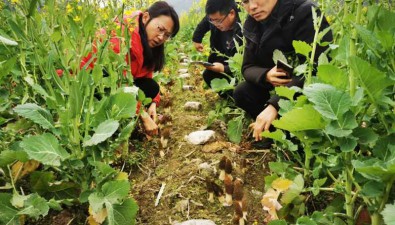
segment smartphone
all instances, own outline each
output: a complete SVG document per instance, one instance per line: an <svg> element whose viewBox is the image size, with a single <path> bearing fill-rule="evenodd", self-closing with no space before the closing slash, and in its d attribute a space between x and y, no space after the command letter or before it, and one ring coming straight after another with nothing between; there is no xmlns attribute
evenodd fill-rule
<svg viewBox="0 0 395 225"><path fill-rule="evenodd" d="M199 61L194 61L190 63L192 64L196 64L206 66L214 66L214 64L209 62Z"/></svg>
<svg viewBox="0 0 395 225"><path fill-rule="evenodd" d="M286 72L287 75L283 78L287 79L291 79L293 72L293 67L281 60L277 60L277 68L281 69Z"/></svg>

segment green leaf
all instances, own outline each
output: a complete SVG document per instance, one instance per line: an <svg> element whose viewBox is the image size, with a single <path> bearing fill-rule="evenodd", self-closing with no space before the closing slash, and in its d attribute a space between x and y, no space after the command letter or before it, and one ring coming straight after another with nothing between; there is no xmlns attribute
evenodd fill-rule
<svg viewBox="0 0 395 225"><path fill-rule="evenodd" d="M0 76L1 80L3 80L5 76L9 75L9 74L14 68L17 62L18 57L13 57L4 62L0 62ZM4 81L0 81L2 85L3 82Z"/></svg>
<svg viewBox="0 0 395 225"><path fill-rule="evenodd" d="M288 99L292 101L293 101L293 98L296 92L296 91L290 88L283 86L277 86L279 87L275 87L275 91L278 96L287 98Z"/></svg>
<svg viewBox="0 0 395 225"><path fill-rule="evenodd" d="M333 86L341 90L345 90L347 88L348 84L348 78L345 72L341 69L333 65L321 65L316 69L318 70L317 75L318 78L325 83Z"/></svg>
<svg viewBox="0 0 395 225"><path fill-rule="evenodd" d="M277 130L273 132L265 131L261 133L262 137L270 138L277 141L282 142L286 139L286 137L283 131L282 131L278 129Z"/></svg>
<svg viewBox="0 0 395 225"><path fill-rule="evenodd" d="M384 221L386 224L387 225L394 225L395 223L395 204L386 204L384 209L381 213L383 217Z"/></svg>
<svg viewBox="0 0 395 225"><path fill-rule="evenodd" d="M381 182L373 181L368 181L363 187L361 192L364 196L371 197L379 197L383 195L385 189L385 185Z"/></svg>
<svg viewBox="0 0 395 225"><path fill-rule="evenodd" d="M301 108L296 108L286 113L278 120L273 121L273 125L278 128L290 131L300 131L318 129L322 129L325 127L325 123L322 118L320 114L310 105L305 105Z"/></svg>
<svg viewBox="0 0 395 225"><path fill-rule="evenodd" d="M138 119L137 117L136 119L132 119L128 124L127 126L122 129L116 141L120 143L129 139L136 126Z"/></svg>
<svg viewBox="0 0 395 225"><path fill-rule="evenodd" d="M352 106L358 106L363 99L364 97L364 93L363 88L357 88L357 89L354 96L353 95L352 102L353 100Z"/></svg>
<svg viewBox="0 0 395 225"><path fill-rule="evenodd" d="M309 55L312 50L312 47L310 45L303 41L299 41L295 40L293 42L293 46L295 50L295 52L304 56L307 58L309 58Z"/></svg>
<svg viewBox="0 0 395 225"><path fill-rule="evenodd" d="M30 3L29 10L27 15L27 19L28 18L33 16L35 11L36 11L37 7L38 0L31 0Z"/></svg>
<svg viewBox="0 0 395 225"><path fill-rule="evenodd" d="M357 138L358 138L358 142L361 144L367 145L368 144L374 143L378 140L379 136L379 135L374 132L371 128L367 128L357 127L358 128L354 129L352 135Z"/></svg>
<svg viewBox="0 0 395 225"><path fill-rule="evenodd" d="M29 41L26 36L24 32L22 30L19 25L15 23L16 22L10 19L6 21L8 22L8 24L17 37L23 39L25 41L29 42Z"/></svg>
<svg viewBox="0 0 395 225"><path fill-rule="evenodd" d="M116 225L135 225L136 214L137 214L139 208L136 202L132 199L127 199L121 204L117 204L113 205L114 223Z"/></svg>
<svg viewBox="0 0 395 225"><path fill-rule="evenodd" d="M44 98L45 99L47 100L47 98L53 100L54 98L50 96L49 95L45 90L44 88L37 84L35 82L32 77L27 76L29 77L25 77L24 80L31 86L33 90L37 92L37 93L42 95Z"/></svg>
<svg viewBox="0 0 395 225"><path fill-rule="evenodd" d="M234 79L230 82L223 78L219 79L220 78L216 78L211 81L211 87L215 92L219 92L223 91L232 90L234 89Z"/></svg>
<svg viewBox="0 0 395 225"><path fill-rule="evenodd" d="M25 137L20 145L26 151L30 158L38 161L46 165L56 166L60 166L60 162L64 160L70 156L68 152L61 147L56 137L49 133L45 133L37 136Z"/></svg>
<svg viewBox="0 0 395 225"><path fill-rule="evenodd" d="M45 216L48 214L49 208L47 201L43 198L41 197L37 194L31 194L28 199L24 202L25 207L19 212L18 211L18 215L27 215L36 219L37 219L41 216Z"/></svg>
<svg viewBox="0 0 395 225"><path fill-rule="evenodd" d="M123 199L127 197L130 190L130 185L129 181L123 180L119 180L121 181L111 181L104 184L102 188L103 193L107 201L111 203L111 204L115 204L120 203Z"/></svg>
<svg viewBox="0 0 395 225"><path fill-rule="evenodd" d="M386 31L378 31L377 33L377 37L381 44L384 48L385 51L391 51L391 50L395 43L395 36L393 36L390 32Z"/></svg>
<svg viewBox="0 0 395 225"><path fill-rule="evenodd" d="M383 97L383 91L389 86L395 83L388 78L387 78L385 73L372 66L368 62L361 59L355 56L349 58L350 66L354 72L360 84L364 89L368 96L371 102L376 104L381 102L381 100Z"/></svg>
<svg viewBox="0 0 395 225"><path fill-rule="evenodd" d="M228 135L229 140L235 143L241 143L243 124L243 116L239 116L235 118L234 118L228 122L227 137Z"/></svg>
<svg viewBox="0 0 395 225"><path fill-rule="evenodd" d="M377 55L379 53L375 51L382 49L382 47L379 42L374 32L371 31L360 25L355 25L355 28L358 34L362 39L365 44L369 46L370 50L374 51Z"/></svg>
<svg viewBox="0 0 395 225"><path fill-rule="evenodd" d="M52 209L54 209L59 211L63 209L60 203L53 199L51 199L50 201L49 199L48 206Z"/></svg>
<svg viewBox="0 0 395 225"><path fill-rule="evenodd" d="M30 185L33 191L39 193L37 194L43 195L48 192L49 183L54 181L55 178L52 172L48 172L34 171L30 176Z"/></svg>
<svg viewBox="0 0 395 225"><path fill-rule="evenodd" d="M117 130L119 126L119 122L115 120L110 119L103 122L95 129L95 133L92 137L92 138L84 142L83 147L90 146L96 145L104 141L113 135Z"/></svg>
<svg viewBox="0 0 395 225"><path fill-rule="evenodd" d="M136 114L137 103L136 96L132 94L128 93L118 93L113 96L112 96L110 102L111 100L112 111L111 109L112 114L112 118L116 119L117 120L123 119L130 118L134 117Z"/></svg>
<svg viewBox="0 0 395 225"><path fill-rule="evenodd" d="M51 40L56 43L60 41L62 37L62 36L61 32L57 31L56 31L52 33L51 36Z"/></svg>
<svg viewBox="0 0 395 225"><path fill-rule="evenodd" d="M310 218L305 216L301 217L297 220L296 225L317 225L317 223Z"/></svg>
<svg viewBox="0 0 395 225"><path fill-rule="evenodd" d="M349 45L350 47L350 42L351 38L347 35L344 35L339 44L339 46L337 50L336 49L337 54L335 54L335 59L338 61L343 63L344 62L347 60L350 54L350 50Z"/></svg>
<svg viewBox="0 0 395 225"><path fill-rule="evenodd" d="M24 202L31 196L22 195L18 195L20 194L16 193L12 195L11 203L14 207L19 208L23 208L25 204Z"/></svg>
<svg viewBox="0 0 395 225"><path fill-rule="evenodd" d="M17 46L18 44L18 43L10 39L6 38L5 37L0 35L0 43L5 44L3 45Z"/></svg>
<svg viewBox="0 0 395 225"><path fill-rule="evenodd" d="M90 194L88 198L89 199L89 203L92 208L93 211L97 213L98 212L102 209L105 202L104 194L99 192L95 192L91 194Z"/></svg>
<svg viewBox="0 0 395 225"><path fill-rule="evenodd" d="M289 166L289 164L282 162L269 162L269 166L270 170L271 171L278 174L282 174L286 172L286 171Z"/></svg>
<svg viewBox="0 0 395 225"><path fill-rule="evenodd" d="M325 53L321 53L321 54L318 59L318 63L319 67L321 65L329 64L329 60L326 54Z"/></svg>
<svg viewBox="0 0 395 225"><path fill-rule="evenodd" d="M349 152L354 151L357 145L357 141L352 137L343 137L338 139L338 143L340 147L341 151L345 152Z"/></svg>
<svg viewBox="0 0 395 225"><path fill-rule="evenodd" d="M89 35L95 28L95 17L96 19L95 15L91 14L90 14L84 19L83 24L84 34Z"/></svg>
<svg viewBox="0 0 395 225"><path fill-rule="evenodd" d="M302 65L298 65L294 70L295 75L298 75L305 74L307 70L307 64L300 64Z"/></svg>
<svg viewBox="0 0 395 225"><path fill-rule="evenodd" d="M300 194L300 191L296 189L290 189L286 191L285 190L285 194L284 192L281 198L281 203L285 205L287 205L291 203L292 203L292 201L298 198Z"/></svg>
<svg viewBox="0 0 395 225"><path fill-rule="evenodd" d="M273 220L275 221L271 221L267 224L270 225L288 225L288 223L284 220Z"/></svg>
<svg viewBox="0 0 395 225"><path fill-rule="evenodd" d="M315 196L316 196L320 193L320 189L319 188L323 186L325 183L327 179L328 178L323 178L321 179L315 179L313 183L313 186L312 191L314 195Z"/></svg>
<svg viewBox="0 0 395 225"><path fill-rule="evenodd" d="M280 60L286 63L288 63L288 62L284 54L280 50L276 49L275 51L274 49L273 56L273 60L274 64L277 64L277 61Z"/></svg>
<svg viewBox="0 0 395 225"><path fill-rule="evenodd" d="M304 93L308 98L312 102L315 104L314 108L323 116L329 119L333 120L337 120L346 112L350 109L352 101L350 96L346 92L340 91L330 85L322 84L316 83L318 84L312 84L305 88Z"/></svg>
<svg viewBox="0 0 395 225"><path fill-rule="evenodd" d="M380 29L380 30L393 31L394 31L394 26L393 21L395 21L395 12L394 14L393 10L389 10L383 7L376 4L374 4L374 7L370 7L369 6L368 13L369 11L369 10L374 8L375 7L378 8L379 11L378 16L374 21Z"/></svg>
<svg viewBox="0 0 395 225"><path fill-rule="evenodd" d="M326 134L332 135L336 137L345 137L349 136L352 132L352 130L358 126L354 113L350 111L349 111L343 115L338 119L340 120L335 120L330 122L325 129Z"/></svg>
<svg viewBox="0 0 395 225"><path fill-rule="evenodd" d="M72 81L69 89L69 95L70 95L68 104L70 109L69 112L69 119L73 119L77 117L77 115L80 115L82 106L84 92L85 91L81 89L80 84L76 81ZM83 72L82 72L77 76L84 76Z"/></svg>
<svg viewBox="0 0 395 225"><path fill-rule="evenodd" d="M388 166L382 161L376 158L372 158L364 161L354 160L351 162L355 169L365 177L369 179L374 180L381 182L386 182L392 178L395 174L395 166L393 165Z"/></svg>
<svg viewBox="0 0 395 225"><path fill-rule="evenodd" d="M15 207L13 207L11 203L12 195L7 193L0 193L0 220L1 224L17 225L21 224L19 222L19 216L17 215L18 211Z"/></svg>
<svg viewBox="0 0 395 225"><path fill-rule="evenodd" d="M92 72L92 77L95 84L95 85L99 85L102 81L103 77L103 70L100 64L96 64Z"/></svg>
<svg viewBox="0 0 395 225"><path fill-rule="evenodd" d="M16 161L19 161L24 162L28 161L28 156L26 152L22 151L15 151L9 150L5 150L0 152L0 167L3 167Z"/></svg>
<svg viewBox="0 0 395 225"><path fill-rule="evenodd" d="M26 103L28 104L19 105L14 108L14 111L19 115L28 119L29 119L43 127L45 129L47 129L54 128L52 115L46 110L35 104L30 103Z"/></svg>

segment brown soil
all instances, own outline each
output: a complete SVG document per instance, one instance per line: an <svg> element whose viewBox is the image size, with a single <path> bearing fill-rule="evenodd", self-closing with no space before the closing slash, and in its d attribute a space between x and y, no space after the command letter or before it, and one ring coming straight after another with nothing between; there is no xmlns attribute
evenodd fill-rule
<svg viewBox="0 0 395 225"><path fill-rule="evenodd" d="M248 202L248 224L263 224L264 214L260 202L264 188L264 178L267 173L267 161L274 157L269 153L250 153L247 142L239 146L229 142L220 126L209 127L216 131L216 143L211 142L205 145L193 145L186 142L184 136L192 132L205 128L208 112L214 108L216 102L221 101L215 92L203 89L203 82L199 71L195 70L191 78L176 81L173 85L163 88L162 92L165 92L162 106L157 110L162 114L171 115L172 121L165 125L166 129L170 130L170 137L166 148L162 148L159 138L155 138L148 142L144 143L150 152L148 158L142 162L140 166L131 173L130 178L133 182L132 195L137 201L139 205L137 224L142 225L159 225L172 224L176 221L180 222L191 219L209 219L218 224L231 224L234 211L233 207L225 207L216 199L214 203L207 201L208 194L205 188L205 180L207 176L223 187L223 182L218 180L218 164L221 158L225 155L232 160L234 167L233 177L241 178L244 182L244 192ZM188 101L200 101L203 105L203 109L198 111L185 111L183 105ZM242 174L240 168L240 162L243 157L247 160L247 172ZM157 206L155 206L155 202L162 185L165 185L164 191ZM181 84L193 85L197 89L190 91L184 91ZM208 169L198 169L203 162L212 166ZM173 105L168 108L163 108L163 105ZM191 72L195 68L188 68Z"/></svg>

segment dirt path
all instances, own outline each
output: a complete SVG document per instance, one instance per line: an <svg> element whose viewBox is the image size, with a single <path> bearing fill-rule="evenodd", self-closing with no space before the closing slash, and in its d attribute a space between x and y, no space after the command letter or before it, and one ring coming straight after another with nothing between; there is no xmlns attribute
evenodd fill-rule
<svg viewBox="0 0 395 225"><path fill-rule="evenodd" d="M173 85L169 85L161 92L165 92L159 113L172 116L172 121L166 124L164 128L170 130L170 137L167 147L163 149L158 138L151 141L150 155L142 164L139 169L131 174L134 183L132 195L138 202L140 208L137 223L141 225L157 225L172 224L176 221L180 222L190 219L209 219L218 224L231 224L234 211L233 207L225 207L216 199L214 203L210 203L207 199L207 195L205 180L207 176L223 187L223 182L218 180L218 164L221 158L225 155L232 160L234 168L233 177L241 178L244 182L244 191L248 204L248 224L252 224L256 221L261 225L264 217L260 201L264 187L264 176L266 172L263 166L268 159L270 154L258 153L247 153L246 148L226 142L226 136L220 127L212 128L216 133L215 141L205 145L191 145L185 141L184 136L194 131L202 129L206 124L208 112L215 107L215 103L220 101L216 93L203 89L203 82L200 71L195 68L189 68L191 77L178 80ZM184 111L184 104L188 101L197 101L203 104L202 110L196 111ZM220 141L225 147L217 148L212 152L204 152L209 144L211 146ZM240 170L240 159L244 157L247 161L247 171L244 176ZM158 206L154 205L162 185L164 187ZM182 83L194 86L194 90L182 90ZM164 109L162 105L166 105L171 101L172 107Z"/></svg>

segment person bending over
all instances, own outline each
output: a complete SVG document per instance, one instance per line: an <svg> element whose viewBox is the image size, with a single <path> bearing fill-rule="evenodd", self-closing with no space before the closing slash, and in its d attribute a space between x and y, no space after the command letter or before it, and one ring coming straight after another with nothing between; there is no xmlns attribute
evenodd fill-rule
<svg viewBox="0 0 395 225"><path fill-rule="evenodd" d="M130 60L129 55L125 56L125 60L131 68L131 72L134 80L134 84L144 92L145 96L151 98L152 102L140 116L146 131L148 135L154 135L158 134L158 127L156 123L157 115L156 108L160 100L160 89L158 83L152 79L154 71L159 71L163 68L165 61L164 46L165 42L178 33L179 29L179 18L173 7L164 1L159 1L154 3L144 12L139 11L134 13L131 18L124 18L125 25L123 31L130 31ZM113 36L110 39L112 50L116 53L120 53L121 38L116 36L116 32L112 32ZM93 54L91 53L82 60L82 66L90 61ZM129 25L127 21L132 21L136 23L137 27ZM102 28L99 35L106 35L106 31ZM96 60L92 60L94 61L87 67L92 69ZM97 52L94 46L93 53Z"/></svg>
<svg viewBox="0 0 395 225"><path fill-rule="evenodd" d="M284 79L285 71L277 69L272 59L274 50L278 49L287 55L296 55L292 42L295 40L303 41L309 44L313 42L315 31L313 23L312 8L317 6L310 0L242 0L242 4L248 15L243 27L243 33L246 40L242 66L242 73L246 81L238 85L234 92L234 98L237 106L243 109L256 120L253 124L253 136L257 142L262 140L261 134L263 130L268 131L272 123L278 116L279 104L279 96L269 94L276 86L285 86L289 87L294 86L303 87L304 81L303 76L291 76L291 79ZM317 62L320 54L326 50L326 47L317 46L315 62ZM323 37L323 41L329 42L333 39L330 31ZM323 30L329 26L328 22L324 19L319 30ZM305 59L301 55L297 55L299 61L304 63ZM319 9L316 13L320 14Z"/></svg>
<svg viewBox="0 0 395 225"><path fill-rule="evenodd" d="M211 53L209 56L207 61L214 64L214 66L205 66L206 68L203 73L203 77L206 84L211 88L211 81L216 78L222 79L223 78L230 81L229 77L231 77L232 73L226 61L228 58L233 56L237 52L235 41L241 46L243 41L240 24L239 11L234 0L208 0L205 7L206 15L197 26L194 32L192 40L197 51L203 52L204 48L202 41L207 32L211 31L210 42ZM219 55L215 52L221 53ZM228 76L224 75L223 73L227 74Z"/></svg>

